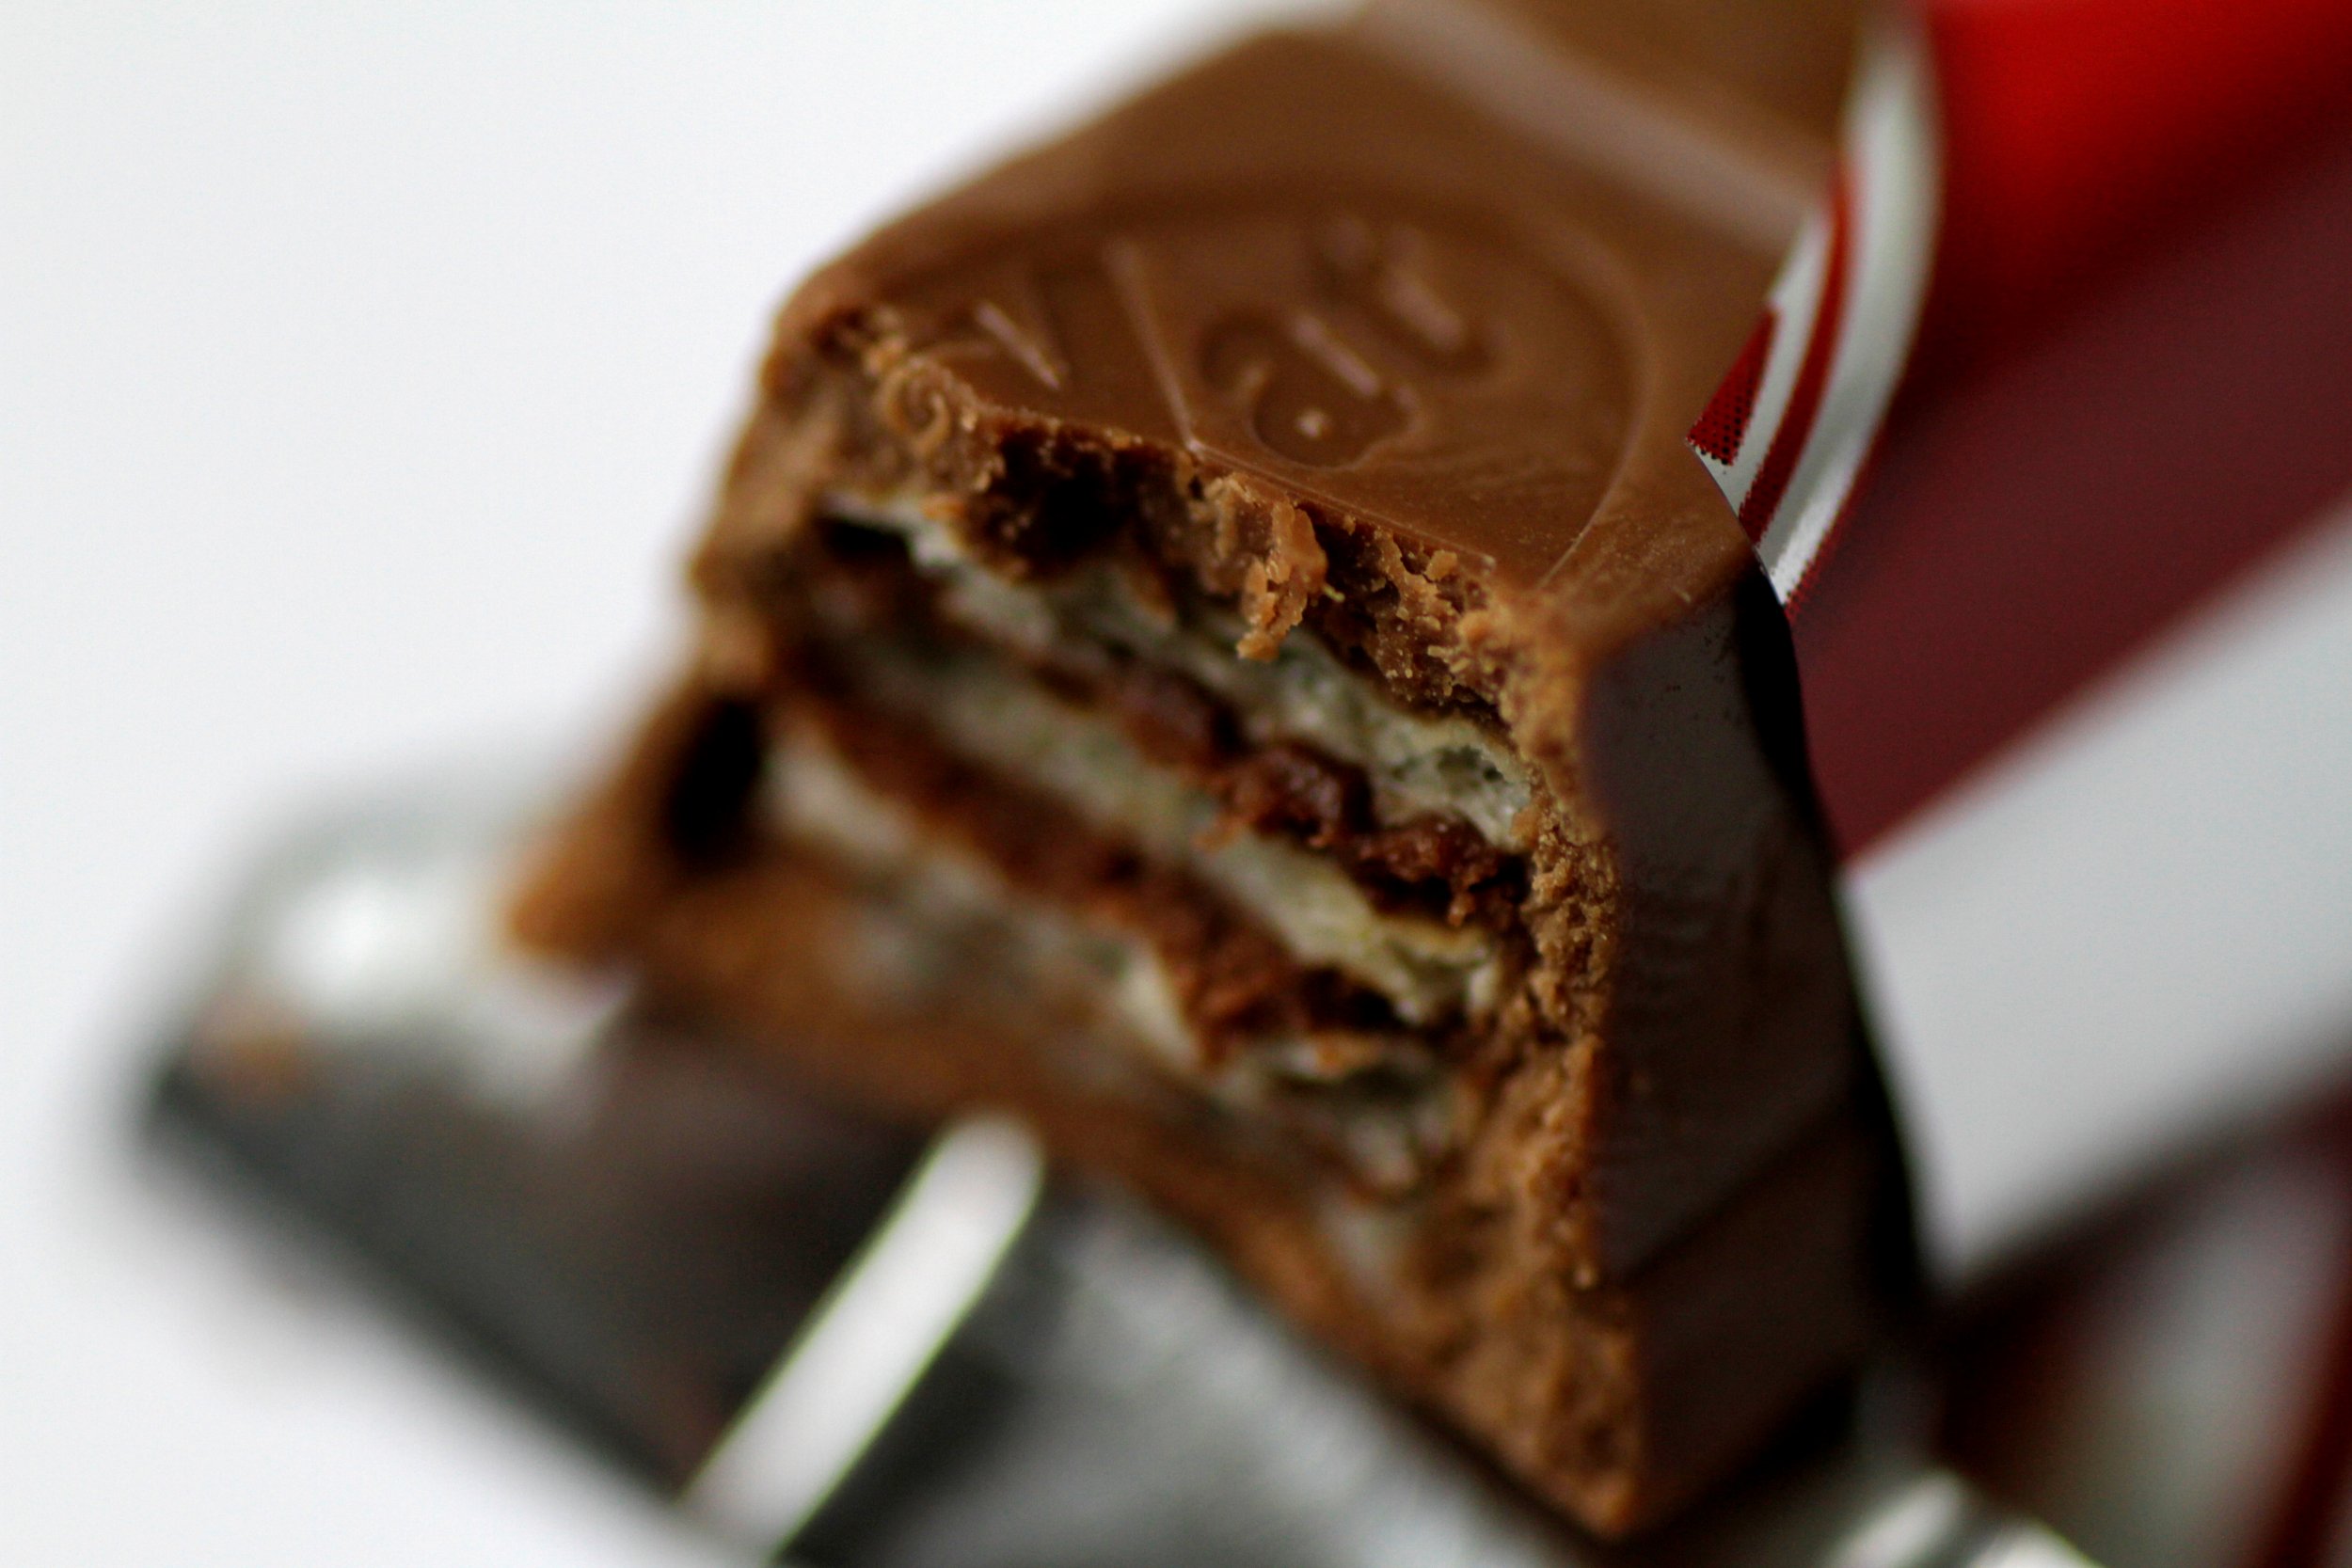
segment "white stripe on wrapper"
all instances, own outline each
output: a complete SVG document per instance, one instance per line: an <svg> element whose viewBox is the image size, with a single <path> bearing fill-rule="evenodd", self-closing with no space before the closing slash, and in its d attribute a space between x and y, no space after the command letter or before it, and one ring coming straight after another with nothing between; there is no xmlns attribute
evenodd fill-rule
<svg viewBox="0 0 2352 1568"><path fill-rule="evenodd" d="M1914 28L1898 26L1875 42L1849 111L1840 187L1806 225L1773 290L1768 310L1770 351L1735 447L1692 441L1754 541L1777 594L1793 610L1828 548L1882 426L1910 356L1931 276L1941 201L1941 172L1933 83L1924 40Z"/></svg>
<svg viewBox="0 0 2352 1568"><path fill-rule="evenodd" d="M1027 1133L1008 1121L979 1120L960 1125L939 1138L887 1215L682 1495L682 1506L724 1535L765 1556L790 1542L842 1481L979 1298L1034 1210L1044 1182L1043 1156Z"/></svg>

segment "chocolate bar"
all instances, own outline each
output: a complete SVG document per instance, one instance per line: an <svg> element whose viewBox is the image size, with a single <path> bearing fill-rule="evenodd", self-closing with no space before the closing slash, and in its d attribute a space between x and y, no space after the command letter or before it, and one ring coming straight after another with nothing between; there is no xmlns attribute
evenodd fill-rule
<svg viewBox="0 0 2352 1568"><path fill-rule="evenodd" d="M545 853L516 915L533 945L633 974L645 997L769 1042L837 1088L903 1110L1017 1109L1065 1157L1120 1177L1192 1225L1283 1307L1591 1528L1619 1533L1653 1521L1722 1474L1859 1353L1902 1249L1895 1180L1806 770L1787 620L1748 536L1685 433L1743 414L1714 400L1835 161L1835 123L1862 36L1856 6L1389 4L1335 25L1252 38L887 228L809 280L789 302L692 575L701 610L694 656L623 764Z"/></svg>

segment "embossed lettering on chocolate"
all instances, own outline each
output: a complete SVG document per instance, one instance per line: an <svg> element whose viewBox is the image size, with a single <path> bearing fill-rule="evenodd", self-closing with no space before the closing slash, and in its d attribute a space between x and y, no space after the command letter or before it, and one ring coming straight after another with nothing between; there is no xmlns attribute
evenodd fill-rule
<svg viewBox="0 0 2352 1568"><path fill-rule="evenodd" d="M1785 625L1735 521L1683 437L1743 341L1833 153L1836 102L1859 25L1849 7L1710 0L1579 6L1409 0L1329 26L1249 40L874 235L792 297L692 575L701 609L695 655L625 763L550 846L518 908L518 929L545 948L633 970L652 1004L714 1018L858 1094L926 1115L980 1101L1017 1107L1071 1160L1116 1174L1186 1219L1289 1310L1590 1527L1616 1533L1655 1520L1740 1461L1854 1355L1871 1326L1874 1219L1888 1175L1825 858L1812 817Z"/></svg>

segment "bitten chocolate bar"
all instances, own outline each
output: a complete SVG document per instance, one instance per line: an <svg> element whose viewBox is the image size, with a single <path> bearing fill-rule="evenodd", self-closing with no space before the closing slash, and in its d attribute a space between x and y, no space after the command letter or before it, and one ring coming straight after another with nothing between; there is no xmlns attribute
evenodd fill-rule
<svg viewBox="0 0 2352 1568"><path fill-rule="evenodd" d="M1067 1157L1116 1173L1187 1220L1280 1303L1591 1527L1616 1532L1648 1522L1746 1455L1863 1343L1899 1209L1805 767L1787 621L1739 518L1686 437L1737 358L1836 160L1835 125L1862 41L1856 7L1627 4L1385 6L1341 24L1249 40L886 229L808 281L789 303L695 567L696 653L626 762L547 853L517 920L538 946L634 972L646 998L794 1048L798 1064L875 1101L930 1115L983 1102L1018 1109Z"/></svg>

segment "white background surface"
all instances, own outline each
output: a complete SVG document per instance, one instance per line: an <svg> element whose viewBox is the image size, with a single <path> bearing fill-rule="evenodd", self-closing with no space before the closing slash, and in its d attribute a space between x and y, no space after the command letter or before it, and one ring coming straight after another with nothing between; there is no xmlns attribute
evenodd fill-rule
<svg viewBox="0 0 2352 1568"><path fill-rule="evenodd" d="M122 1143L133 1063L175 930L285 802L397 766L529 736L589 733L656 675L676 611L673 569L781 291L805 266L916 193L1151 67L1240 8L1201 0L788 3L785 0L142 5L99 0L0 0L0 1563L660 1564L702 1557L649 1508L433 1359L134 1179Z"/></svg>

